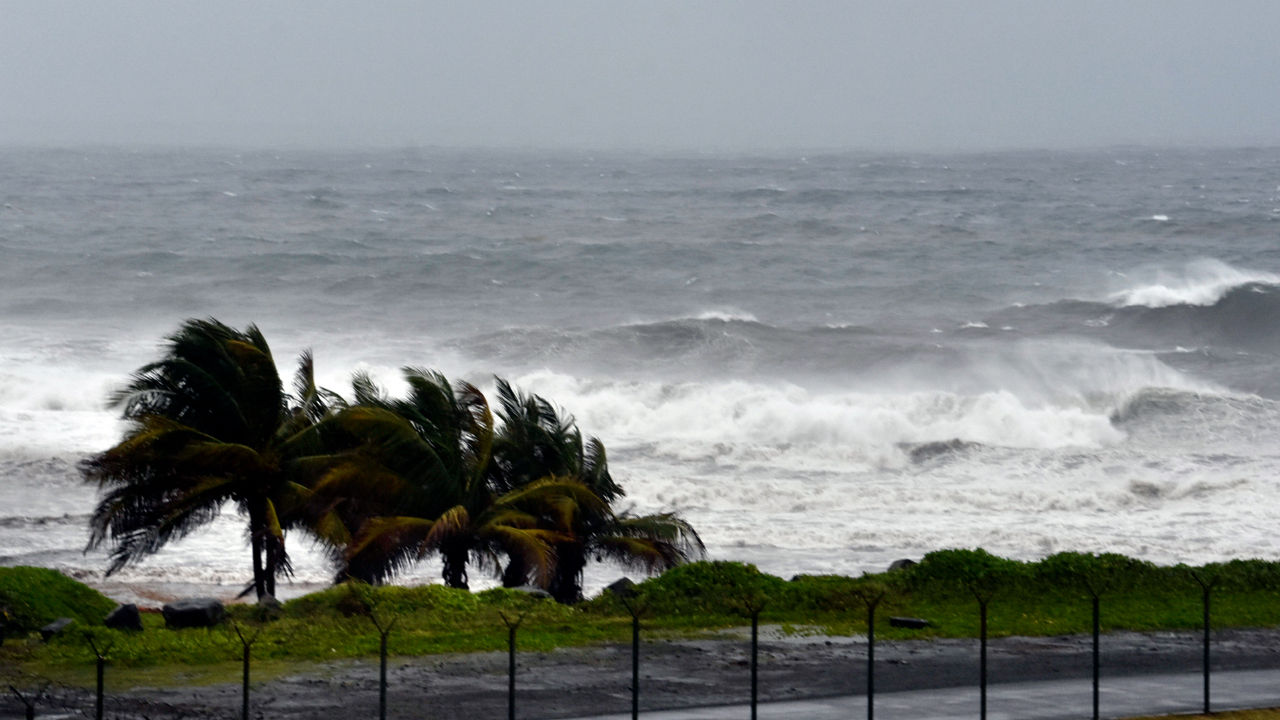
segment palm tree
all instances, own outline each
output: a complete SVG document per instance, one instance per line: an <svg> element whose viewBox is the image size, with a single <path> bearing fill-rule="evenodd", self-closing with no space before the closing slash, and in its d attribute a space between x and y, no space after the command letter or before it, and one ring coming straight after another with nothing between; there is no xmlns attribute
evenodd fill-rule
<svg viewBox="0 0 1280 720"><path fill-rule="evenodd" d="M326 413L330 394L316 387L311 353L301 354L293 395L285 393L267 342L255 325L240 332L214 319L190 320L168 339L162 359L141 368L111 400L129 424L119 444L82 462L81 470L86 480L97 484L102 492L90 522L89 549L107 543L111 548L108 575L157 551L171 540L180 539L217 517L224 503L231 500L246 517L253 564L252 590L260 597L274 593L276 576L291 572L285 545L285 530L297 521L308 491L296 475L291 461L318 450L313 428Z"/></svg>
<svg viewBox="0 0 1280 720"><path fill-rule="evenodd" d="M403 371L410 393L402 400L389 399L366 375L357 374L353 382L355 403L335 414L326 431L344 437L347 450L316 483L314 496L319 512L342 518L347 537L329 544L340 566L339 579L349 577L380 583L429 554L438 553L443 561L443 580L451 587L468 588L467 565L473 561L485 568L498 568L500 554L515 557L545 576L550 570L552 555L548 542L555 534L537 527L537 519L521 509L539 498L578 492L550 480L504 491L489 484L494 431L493 418L483 393L469 383L458 383L455 389L441 373L408 367Z"/></svg>
<svg viewBox="0 0 1280 720"><path fill-rule="evenodd" d="M555 565L550 577L542 578L542 585L562 604L580 601L583 572L589 557L606 558L623 565L640 568L648 572L669 569L703 553L705 548L691 525L672 513L641 516L614 513L610 506L626 493L610 474L603 442L593 437L584 442L572 416L559 412L551 403L536 395L522 395L503 379L497 381L503 426L495 443L495 485L517 489L550 478L559 478L560 487L576 487L572 497L559 497L527 510L538 517L540 526L554 536ZM508 588L529 582L529 569L513 556L504 571L503 582Z"/></svg>

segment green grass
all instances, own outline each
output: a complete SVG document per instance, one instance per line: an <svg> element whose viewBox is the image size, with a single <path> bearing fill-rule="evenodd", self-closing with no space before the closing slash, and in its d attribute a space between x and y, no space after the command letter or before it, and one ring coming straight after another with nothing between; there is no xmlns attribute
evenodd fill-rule
<svg viewBox="0 0 1280 720"><path fill-rule="evenodd" d="M752 609L759 609L761 622L844 635L866 632L866 602L884 593L877 610L877 635L888 638L977 636L979 624L977 597L988 598L990 635L1047 635L1085 633L1091 629L1091 589L1099 592L1103 630L1166 630L1199 628L1201 620L1201 591L1192 574L1213 580L1213 625L1218 628L1280 625L1280 563L1252 560L1199 567L1162 567L1115 555L1060 554L1032 564L997 558L979 550L950 550L930 554L908 571L859 577L803 576L788 581L758 572L752 565L729 562L703 562L678 568L642 583L632 607L641 607L646 636L686 636L744 624ZM90 633L99 647L109 645L114 674L126 671L144 684L193 684L201 677L229 679L242 650L235 628L254 639L255 667L269 674L271 667L376 656L380 640L374 621L395 623L388 644L393 655L505 650L508 622L522 617L518 638L521 650L546 651L556 647L630 641L630 613L619 599L605 595L571 608L503 589L474 593L437 586L399 587L340 586L293 600L270 619L252 605L231 606L228 621L215 629L167 630L158 614L144 614L144 632L110 631L99 624L113 603L95 592L50 570L0 567L0 590L10 607L21 612L26 630L48 616L77 616L78 628L45 644L21 633L0 648L0 664L70 680L92 666L93 656L83 634ZM887 619L894 614L921 617L931 622L925 630L890 629Z"/></svg>
<svg viewBox="0 0 1280 720"><path fill-rule="evenodd" d="M0 568L0 622L4 623L9 633L25 633L39 628L61 617L70 617L83 626L99 624L117 604L98 592L54 570L31 567Z"/></svg>

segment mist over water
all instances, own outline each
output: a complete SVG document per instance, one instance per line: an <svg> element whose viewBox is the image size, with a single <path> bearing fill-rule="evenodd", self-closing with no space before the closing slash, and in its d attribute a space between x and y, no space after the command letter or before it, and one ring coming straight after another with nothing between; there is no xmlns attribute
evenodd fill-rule
<svg viewBox="0 0 1280 720"><path fill-rule="evenodd" d="M793 157L592 155L416 150L359 153L3 150L7 173L0 186L0 488L0 563L52 565L100 582L102 554L82 554L94 494L74 469L82 456L113 444L121 430L104 400L188 316L262 327L286 376L302 348L313 348L322 384L345 393L352 370L366 369L395 392L400 365L427 366L490 389L496 373L559 404L609 447L612 468L637 511L680 510L698 527L714 558L752 561L771 573L858 572L939 548L976 546L1023 559L1063 550L1117 551L1166 563L1276 554L1268 513L1280 481L1280 374L1280 253L1273 242L1280 217L1280 150L1117 150L1095 152ZM129 593L157 595L169 582L207 584L233 595L247 580L248 554L239 520L231 511L211 528L117 576ZM324 582L331 573L304 537L289 536L300 584ZM438 570L427 562L406 580L428 581ZM589 590L611 580L617 569L589 576Z"/></svg>

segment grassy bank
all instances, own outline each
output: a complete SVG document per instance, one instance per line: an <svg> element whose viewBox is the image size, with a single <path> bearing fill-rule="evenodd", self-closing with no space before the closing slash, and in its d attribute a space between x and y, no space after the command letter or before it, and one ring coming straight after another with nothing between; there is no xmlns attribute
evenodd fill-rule
<svg viewBox="0 0 1280 720"><path fill-rule="evenodd" d="M844 635L866 632L866 601L883 595L877 611L877 634L882 637L974 637L978 631L977 597L989 598L989 625L992 636L1087 633L1091 627L1091 592L1100 593L1103 630L1167 630L1199 628L1201 621L1201 587L1194 577L1213 584L1213 625L1218 628L1280 625L1280 563L1250 560L1197 567L1162 567L1114 555L1059 554L1031 564L1002 559L978 550L933 552L912 568L864 577L802 576L787 580L758 572L753 566L727 562L694 563L641 583L632 607L640 606L647 636L695 634L743 624L752 608L760 608L760 620L810 632ZM100 621L114 603L91 590L50 570L0 567L0 604L9 607L9 638L0 649L4 665L46 675L82 673L93 661L86 634L100 646L109 646L112 666L146 675L182 675L185 683L222 665L231 668L241 649L235 628L256 639L252 655L264 665L377 656L379 639L375 623L395 622L388 646L398 656L505 649L507 622L522 617L518 640L522 650L544 651L563 646L629 641L630 616L623 602L609 593L573 607L503 589L474 593L437 586L399 587L340 586L293 600L272 614L253 606L232 606L227 623L211 629L167 630L158 614L143 614L143 633L109 630ZM59 616L76 617L76 625L46 645L32 631ZM930 626L921 630L890 628L890 615L926 618Z"/></svg>

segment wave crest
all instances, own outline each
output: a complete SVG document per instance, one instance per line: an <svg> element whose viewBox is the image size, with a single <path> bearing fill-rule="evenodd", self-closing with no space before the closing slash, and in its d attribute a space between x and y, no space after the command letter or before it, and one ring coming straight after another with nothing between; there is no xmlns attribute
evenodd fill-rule
<svg viewBox="0 0 1280 720"><path fill-rule="evenodd" d="M1262 271L1239 269L1221 261L1210 259L1203 259L1189 263L1177 273L1161 269L1153 271L1137 285L1111 294L1108 300L1121 307L1161 308L1180 305L1199 306L1211 306L1217 304L1233 291L1249 287L1259 288L1280 286L1280 275Z"/></svg>

